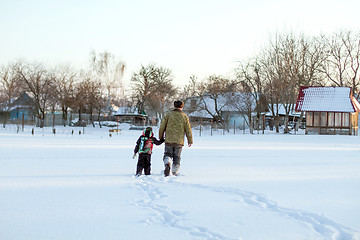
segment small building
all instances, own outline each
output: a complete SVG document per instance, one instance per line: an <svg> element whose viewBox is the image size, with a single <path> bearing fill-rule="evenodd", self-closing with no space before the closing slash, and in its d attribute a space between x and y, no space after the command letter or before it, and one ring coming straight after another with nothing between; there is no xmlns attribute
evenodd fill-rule
<svg viewBox="0 0 360 240"><path fill-rule="evenodd" d="M295 111L295 104L292 104L286 108L290 108L290 111L286 115L286 110L284 106L284 104L276 104L270 105L269 103L268 107L269 111L265 113L265 120L267 127L268 125L271 131L276 125L277 124L276 119L278 116L278 122L279 126L283 126L285 124L286 118L287 116L288 118L288 126L289 130L294 128L296 124L299 120L301 121L300 127L301 129L305 129L305 119L301 119L300 118L301 113ZM273 107L275 112L278 114L273 114L273 112L269 110Z"/></svg>
<svg viewBox="0 0 360 240"><path fill-rule="evenodd" d="M184 102L184 112L190 117L191 124L195 126L199 124L207 124L218 123L221 118L225 125L229 128L236 128L241 129L246 128L249 116L251 115L251 112L255 111L256 101L252 95L247 93L237 92L221 93L215 98L210 94L206 93L201 96L187 98Z"/></svg>
<svg viewBox="0 0 360 240"><path fill-rule="evenodd" d="M117 117L117 118L120 123L127 123L138 126L144 126L148 124L148 116L144 113L145 114L141 114L137 113L136 109L134 109L126 107L120 107L116 113L113 115Z"/></svg>
<svg viewBox="0 0 360 240"><path fill-rule="evenodd" d="M8 120L15 122L24 120L28 122L31 122L35 120L35 111L36 105L32 97L30 97L31 94L24 92L17 97L12 99L11 98L10 105L8 102L0 103L0 118L5 122Z"/></svg>
<svg viewBox="0 0 360 240"><path fill-rule="evenodd" d="M327 135L331 134L348 135L358 135L358 113L360 110L360 103L354 98L350 87L301 87L299 91L298 98L296 104L295 110L299 112L305 112L306 120L306 134L318 134Z"/></svg>

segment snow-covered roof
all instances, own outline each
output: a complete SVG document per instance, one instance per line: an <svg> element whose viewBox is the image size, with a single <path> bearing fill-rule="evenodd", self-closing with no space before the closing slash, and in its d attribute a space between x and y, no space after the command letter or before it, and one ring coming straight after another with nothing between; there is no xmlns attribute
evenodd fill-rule
<svg viewBox="0 0 360 240"><path fill-rule="evenodd" d="M209 114L206 110L199 110L192 112L187 115L190 117L203 118L212 119L213 117L213 116Z"/></svg>
<svg viewBox="0 0 360 240"><path fill-rule="evenodd" d="M218 96L216 100L217 110L223 112L237 112L247 108L249 103L254 110L256 105L256 101L251 94L245 93L238 92L234 93L225 93ZM194 97L190 99L196 100L197 104L197 109L188 115L190 116L199 117L205 117L212 118L211 114L213 115L217 115L215 108L215 101L209 94L205 94L201 97ZM185 110L188 110L192 106L189 104L185 104ZM204 110L207 109L208 111Z"/></svg>
<svg viewBox="0 0 360 240"><path fill-rule="evenodd" d="M286 110L283 104L273 104L274 109L275 113L276 116L276 111L278 115L286 115ZM289 116L300 116L301 113L297 112L294 110L290 110L289 112ZM268 107L269 111L264 115L268 116L273 117L273 114L271 110L269 109L271 109L271 105L269 103ZM255 114L257 114L256 112Z"/></svg>
<svg viewBox="0 0 360 240"><path fill-rule="evenodd" d="M33 98L31 98L29 93L27 92L23 92L20 96L14 97L10 99L10 105L8 101L3 101L5 102L0 103L0 111L7 111L5 112L11 111L16 109L29 108L33 108L34 102L33 103Z"/></svg>
<svg viewBox="0 0 360 240"><path fill-rule="evenodd" d="M137 115L138 113L137 109L136 108L128 107L119 107L116 113L114 114L117 115Z"/></svg>
<svg viewBox="0 0 360 240"><path fill-rule="evenodd" d="M352 96L350 87L301 87L299 93L295 109L297 111L305 111L328 112L360 112L360 105L358 101Z"/></svg>

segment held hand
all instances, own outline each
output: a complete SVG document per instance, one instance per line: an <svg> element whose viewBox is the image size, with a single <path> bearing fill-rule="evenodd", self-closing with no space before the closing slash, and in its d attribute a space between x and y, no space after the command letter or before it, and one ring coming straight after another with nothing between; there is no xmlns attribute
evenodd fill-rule
<svg viewBox="0 0 360 240"><path fill-rule="evenodd" d="M188 147L191 147L192 144L188 144Z"/></svg>

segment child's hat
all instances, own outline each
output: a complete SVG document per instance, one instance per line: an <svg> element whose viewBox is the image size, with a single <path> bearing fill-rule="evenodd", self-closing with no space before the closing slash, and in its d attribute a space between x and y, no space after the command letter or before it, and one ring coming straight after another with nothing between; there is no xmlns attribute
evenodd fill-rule
<svg viewBox="0 0 360 240"><path fill-rule="evenodd" d="M145 127L147 128L143 131L143 135L150 137L153 136L152 129L152 127Z"/></svg>

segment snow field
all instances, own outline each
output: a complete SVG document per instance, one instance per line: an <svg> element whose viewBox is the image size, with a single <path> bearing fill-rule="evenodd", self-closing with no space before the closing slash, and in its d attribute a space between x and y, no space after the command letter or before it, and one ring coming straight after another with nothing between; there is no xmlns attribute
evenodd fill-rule
<svg viewBox="0 0 360 240"><path fill-rule="evenodd" d="M163 166L162 160L163 146L155 146L152 158L152 176L134 177L136 161L131 158L136 140L142 132L123 130L120 134L109 137L107 128L100 129L88 127L82 135L77 134L71 135L69 128L59 129L54 137L48 128L37 132L33 136L27 131L16 133L13 128L0 130L0 239L12 240L29 239L167 239L297 239L330 239L335 240L360 239L360 188L360 163L358 158L360 151L359 137L339 136L316 136L272 134L199 136L194 130L194 146L183 148L180 176L164 178L161 173Z"/></svg>

